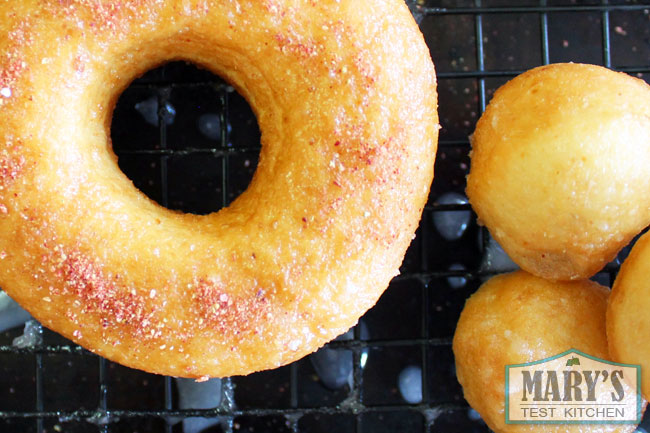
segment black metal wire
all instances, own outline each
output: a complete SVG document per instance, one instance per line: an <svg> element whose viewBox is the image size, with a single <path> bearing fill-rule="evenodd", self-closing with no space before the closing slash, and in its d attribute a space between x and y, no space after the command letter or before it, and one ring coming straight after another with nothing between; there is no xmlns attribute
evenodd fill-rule
<svg viewBox="0 0 650 433"><path fill-rule="evenodd" d="M540 13L540 20L541 42L542 64L546 65L550 63L549 43L548 36L548 12L545 11ZM540 1L542 7L546 7L547 1L545 0Z"/></svg>
<svg viewBox="0 0 650 433"><path fill-rule="evenodd" d="M483 23L483 16L480 12L475 15L475 30L476 52L476 59L478 72L479 84L478 90L479 94L479 107L480 113L484 113L487 103L486 99L485 76L485 63L484 46ZM481 9L481 0L475 0L475 5L477 10Z"/></svg>
<svg viewBox="0 0 650 433"><path fill-rule="evenodd" d="M105 413L108 412L107 396L108 392L107 369L107 363L106 359L99 357L99 374L100 392L99 399L98 410ZM108 425L104 425L100 427L100 432L104 433L108 431Z"/></svg>
<svg viewBox="0 0 650 433"><path fill-rule="evenodd" d="M602 37L603 59L603 65L609 68L612 66L611 61L611 48L610 25L609 14L611 9L606 8L603 9L601 14L602 18ZM608 1L607 0L603 0L603 5L607 5Z"/></svg>
<svg viewBox="0 0 650 433"><path fill-rule="evenodd" d="M36 361L35 377L36 399L36 410L42 413L43 409L43 355L38 353L35 355ZM36 420L36 428L38 433L43 433L43 418L39 417Z"/></svg>
<svg viewBox="0 0 650 433"><path fill-rule="evenodd" d="M237 391L233 390L231 378L224 380L220 407L207 410L175 410L172 378L164 378L164 408L159 410L129 410L109 408L108 397L110 380L107 361L98 357L99 401L95 410L82 409L70 411L45 410L43 358L57 354L64 354L79 357L95 357L91 353L75 345L54 345L40 344L33 348L21 349L7 345L0 345L0 354L17 355L29 354L35 356L35 406L33 411L0 411L0 421L11 419L33 419L37 433L44 433L44 421L53 419L82 420L92 418L103 412L109 419L154 419L167 420L171 417L225 417L224 428L226 432L235 431L233 419L244 416L260 417L271 416L284 417L291 432L300 432L299 421L303 416L318 414L324 415L349 414L355 417L354 430L359 433L364 431L364 414L381 413L399 410L422 415L424 431L429 431L435 418L431 416L432 408L441 413L467 409L462 403L429 404L431 391L429 384L432 373L428 366L432 362L429 347L450 347L451 339L431 337L430 282L458 276L475 282L494 273L476 270L461 271L430 269L422 246L419 255L419 270L406 272L394 281L422 281L420 335L407 338L379 339L362 338L360 326L355 328L353 340L331 342L327 347L353 351L353 379L348 398L342 403L301 408L298 385L299 379L298 364L289 366L289 405L285 408L235 408L232 402ZM476 79L477 91L477 111L482 114L488 102L487 79L514 77L525 70L485 69L484 20L486 16L521 14L538 14L540 30L540 62L547 65L551 60L549 37L549 16L557 12L571 12L578 21L587 13L600 13L602 34L602 65L633 74L650 72L650 58L645 64L633 66L612 65L612 47L610 31L610 12L638 12L650 9L650 3L609 4L608 0L603 0L600 5L586 5L548 6L546 0L541 0L537 6L489 7L486 0L475 0L472 7L440 7L424 6L415 0L410 0L412 9L426 17L467 15L473 18L476 68L472 70L459 70L438 72L439 79ZM169 158L198 154L219 158L222 172L227 174L231 169L231 157L259 153L259 146L254 143L247 147L228 147L230 106L228 85L218 82L185 82L175 79L168 80L164 77L154 84L134 84L135 88L155 89L158 93L158 106L163 108L168 100L170 89L210 85L218 92L223 109L220 113L220 146L212 148L195 148L175 149L168 144L168 126L161 116L159 123L159 148L149 149L142 148L117 151L119 157L146 156L158 158L160 166L161 204L169 207ZM419 347L422 376L423 403L414 405L402 404L366 405L364 397L364 373L360 365L364 351L371 349L398 349L404 346ZM467 211L471 209L468 204L444 204L430 203L425 208L425 216L444 211ZM440 149L459 149L469 151L469 141L465 139L443 139L440 143ZM231 188L228 175L221 177L221 206L229 204ZM619 266L613 262L604 269L613 281ZM110 432L110 424L100 424L97 431ZM485 246L489 235L485 229L479 229ZM171 424L165 424L165 432L173 432Z"/></svg>
<svg viewBox="0 0 650 433"><path fill-rule="evenodd" d="M425 14L436 15L467 15L488 14L492 15L503 14L530 13L572 12L580 13L589 12L618 11L643 11L648 8L648 4L643 2L632 4L624 4L610 5L606 2L601 5L585 5L579 4L573 5L551 6L547 6L542 3L540 6L511 6L489 7L478 6L472 7L455 7L451 8L418 6L418 11Z"/></svg>

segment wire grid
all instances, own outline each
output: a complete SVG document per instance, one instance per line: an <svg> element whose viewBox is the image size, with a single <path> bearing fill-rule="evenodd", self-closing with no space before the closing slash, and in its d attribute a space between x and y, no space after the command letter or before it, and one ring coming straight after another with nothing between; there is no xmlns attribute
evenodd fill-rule
<svg viewBox="0 0 650 433"><path fill-rule="evenodd" d="M468 408L455 377L450 346L455 324L465 299L496 269L480 267L490 235L472 220L460 239L445 241L431 223L436 214L472 211L467 203L439 204L435 200L447 191L462 193L469 163L467 137L496 87L532 66L569 60L599 64L645 78L650 76L649 2L581 1L411 0L407 2L422 28L438 70L442 130L434 184L417 236L408 252L401 270L384 296L354 330L354 338L330 343L327 347L353 353L352 385L333 391L322 388L307 358L274 371L223 380L221 404L212 410L179 410L173 379L132 371L96 356L45 329L41 344L29 349L15 349L10 342L20 331L0 334L0 432L89 432L182 431L181 425L168 422L171 418L220 417L221 424L209 431L308 432L489 431L474 411ZM171 64L148 73L125 91L116 109L112 133L121 168L141 190L165 206L204 214L227 205L245 188L254 171L259 151L259 132L249 107L230 86L211 75L180 64ZM399 394L396 375L405 365L418 365L422 373L422 404L408 404ZM596 277L605 284L612 283L625 252ZM197 121L202 122L202 134L197 134Z"/></svg>

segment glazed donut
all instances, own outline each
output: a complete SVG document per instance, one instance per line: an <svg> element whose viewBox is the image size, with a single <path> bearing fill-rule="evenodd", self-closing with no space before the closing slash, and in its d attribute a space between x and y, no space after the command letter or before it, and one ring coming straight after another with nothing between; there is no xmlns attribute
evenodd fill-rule
<svg viewBox="0 0 650 433"><path fill-rule="evenodd" d="M605 315L609 289L589 280L570 282L553 282L531 275L523 270L490 278L468 299L459 319L453 340L457 377L463 389L465 399L482 417L489 427L497 433L522 432L583 432L633 432L637 427L632 424L507 424L505 416L505 366L543 360L574 348L599 359L609 359L605 327Z"/></svg>
<svg viewBox="0 0 650 433"><path fill-rule="evenodd" d="M642 375L642 392L645 399L650 395L650 375L646 372L650 371L650 351L646 342L650 334L650 319L648 315L650 288L650 236L647 232L637 241L629 255L624 262L614 283L607 310L607 336L612 360L623 363L641 365Z"/></svg>
<svg viewBox="0 0 650 433"><path fill-rule="evenodd" d="M231 376L277 367L304 356L354 325L362 314L374 304L398 269L416 228L429 192L437 143L436 82L429 51L406 5L400 0L329 0L323 1L261 0L220 1L210 0L29 0L0 4L0 286L47 327L110 360L149 372L184 377ZM160 207L138 191L119 169L110 145L111 112L121 91L143 72L171 60L188 60L225 78L250 102L263 135L259 165L248 189L227 208L206 216L179 213Z"/></svg>
<svg viewBox="0 0 650 433"><path fill-rule="evenodd" d="M522 268L539 276L555 280L587 278L599 271L623 247L650 222L650 178L646 169L650 164L650 86L641 80L597 66L577 64L554 64L533 69L513 79L498 90L480 119L472 138L471 168L467 183L467 195L480 220L509 255Z"/></svg>

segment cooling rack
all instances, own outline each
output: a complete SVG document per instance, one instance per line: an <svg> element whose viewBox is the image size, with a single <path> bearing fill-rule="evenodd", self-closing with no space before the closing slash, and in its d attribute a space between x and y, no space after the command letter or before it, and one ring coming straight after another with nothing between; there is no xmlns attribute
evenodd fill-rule
<svg viewBox="0 0 650 433"><path fill-rule="evenodd" d="M408 251L400 272L375 308L368 312L353 330L318 353L276 370L209 383L213 399L198 405L185 402L188 384L122 367L94 355L36 324L32 324L32 345L20 349L11 343L24 332L22 327L0 333L0 432L168 432L197 431L198 422L204 422L206 432L489 432L479 415L467 406L455 376L451 339L464 301L489 276L514 267L484 229L478 226L463 194L470 161L468 137L495 89L515 75L544 63L570 61L600 64L650 81L650 1L491 0L411 0L407 2L427 41L438 72L441 131L434 184L416 237ZM245 189L256 167L260 143L256 120L246 101L221 79L185 63L172 63L151 71L136 81L122 94L115 111L111 135L121 168L142 191L166 207L202 214L224 207ZM625 253L595 277L609 286Z"/></svg>

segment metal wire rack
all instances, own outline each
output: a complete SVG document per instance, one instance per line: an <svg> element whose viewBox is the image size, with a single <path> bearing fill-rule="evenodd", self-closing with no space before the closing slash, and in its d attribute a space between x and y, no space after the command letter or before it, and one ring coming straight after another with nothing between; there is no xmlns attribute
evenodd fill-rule
<svg viewBox="0 0 650 433"><path fill-rule="evenodd" d="M490 235L477 224L469 206L458 194L463 194L469 163L468 137L495 88L528 68L552 62L571 61L599 64L650 80L650 1L510 0L413 0L407 1L427 40L438 72L442 129L434 182L418 233L407 254L402 269L376 307L363 317L350 338L328 344L333 353L350 355L351 380L332 390L325 387L308 358L277 370L222 380L218 406L208 409L181 409L175 380L131 370L98 357L43 328L37 345L19 350L11 341L22 333L18 328L0 334L0 432L183 432L181 420L196 417L219 419L207 432L489 432L477 413L468 408L455 377L451 340L464 301L488 275L508 269L508 263L495 265L490 259ZM147 73L124 92L115 111L112 134L120 166L141 190L166 207L206 214L229 204L247 185L256 166L260 137L253 114L244 99L217 77L181 63L173 63ZM407 366L415 368L421 391L414 399L404 395L398 378ZM616 273L622 257L609 264L596 278L609 285Z"/></svg>

